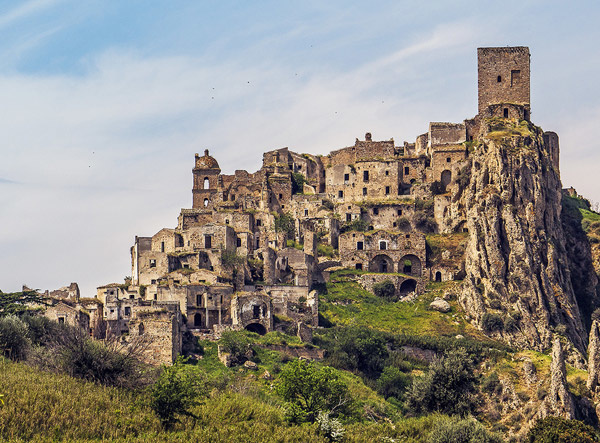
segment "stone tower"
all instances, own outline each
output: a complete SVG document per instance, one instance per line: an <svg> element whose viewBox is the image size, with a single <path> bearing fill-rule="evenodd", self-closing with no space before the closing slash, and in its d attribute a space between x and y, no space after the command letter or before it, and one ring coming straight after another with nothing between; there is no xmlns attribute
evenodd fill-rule
<svg viewBox="0 0 600 443"><path fill-rule="evenodd" d="M209 155L208 148L202 157L195 153L195 166L193 170L193 203L192 207L196 209L211 206L217 193L220 173L221 171L217 161Z"/></svg>
<svg viewBox="0 0 600 443"><path fill-rule="evenodd" d="M505 117L518 117L528 120L530 119L530 55L528 47L490 47L490 48L477 48L478 60L478 115L484 115Z"/></svg>

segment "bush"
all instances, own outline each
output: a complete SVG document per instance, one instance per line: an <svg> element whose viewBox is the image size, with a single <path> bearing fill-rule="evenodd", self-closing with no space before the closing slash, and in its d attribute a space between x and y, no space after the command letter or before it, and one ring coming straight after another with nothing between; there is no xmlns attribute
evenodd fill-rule
<svg viewBox="0 0 600 443"><path fill-rule="evenodd" d="M31 340L33 345L45 345L52 341L52 338L62 333L65 327L57 322L43 316L25 315L21 319L27 324L29 331L29 337Z"/></svg>
<svg viewBox="0 0 600 443"><path fill-rule="evenodd" d="M373 291L376 296L383 298L389 301L397 301L398 299L396 292L396 288L391 280L386 280L382 282L376 283L373 287Z"/></svg>
<svg viewBox="0 0 600 443"><path fill-rule="evenodd" d="M437 181L432 182L430 186L430 191L431 191L433 195L437 195L444 194L446 191L445 187L441 182L436 180Z"/></svg>
<svg viewBox="0 0 600 443"><path fill-rule="evenodd" d="M345 222L342 226L340 230L341 233L352 231L366 232L369 228L369 223L361 218L357 218L349 222Z"/></svg>
<svg viewBox="0 0 600 443"><path fill-rule="evenodd" d="M387 341L385 336L381 332L366 328L356 328L348 327L346 328L337 328L331 332L330 336L319 345L327 350L327 364L337 368L352 371L360 371L368 378L373 379L377 379L383 370L385 361L388 357Z"/></svg>
<svg viewBox="0 0 600 443"><path fill-rule="evenodd" d="M330 441L334 442L341 441L345 433L345 430L340 421L334 418L331 418L328 413L324 412L320 412L317 417L316 422L319 428L319 432L323 435Z"/></svg>
<svg viewBox="0 0 600 443"><path fill-rule="evenodd" d="M224 352L230 353L232 364L242 364L251 357L253 353L252 348L252 341L244 332L228 330L223 332L219 342Z"/></svg>
<svg viewBox="0 0 600 443"><path fill-rule="evenodd" d="M481 385L482 391L487 393L491 395L496 393L496 395L500 394L502 390L502 386L500 383L498 376L496 372L492 372L489 376L484 379Z"/></svg>
<svg viewBox="0 0 600 443"><path fill-rule="evenodd" d="M434 219L432 215L429 215L423 212L417 212L414 216L413 220L417 229L422 232L427 233L434 233L437 229L437 224Z"/></svg>
<svg viewBox="0 0 600 443"><path fill-rule="evenodd" d="M501 443L504 441L501 436L491 433L486 430L484 426L473 418L458 420L448 418L440 421L428 437L428 443Z"/></svg>
<svg viewBox="0 0 600 443"><path fill-rule="evenodd" d="M176 361L173 366L163 366L161 374L151 390L150 406L160 420L165 429L169 429L179 420L177 416L182 415L195 417L190 411L191 408L199 403L199 398L202 394L206 394L206 378L204 373L197 367L184 364L184 361L180 356Z"/></svg>
<svg viewBox="0 0 600 443"><path fill-rule="evenodd" d="M289 237L293 237L295 230L295 221L293 217L290 213L284 213L275 216L274 224L274 228L276 232L282 232L286 234L286 238Z"/></svg>
<svg viewBox="0 0 600 443"><path fill-rule="evenodd" d="M600 439L596 431L591 427L578 420L570 420L558 417L547 417L537 421L535 425L532 427L527 435L527 441L530 443L589 443L600 442Z"/></svg>
<svg viewBox="0 0 600 443"><path fill-rule="evenodd" d="M424 376L417 378L413 381L412 389L408 392L407 399L409 407L418 413L423 412L436 412L465 415L471 412L475 406L474 396L476 377L474 373L474 365L472 359L463 348L458 348L454 352L447 354L442 358L437 358L431 363L427 372Z"/></svg>
<svg viewBox="0 0 600 443"><path fill-rule="evenodd" d="M0 317L0 348L4 356L16 361L23 360L25 357L30 344L29 333L29 327L20 318L14 315L8 315L4 317Z"/></svg>
<svg viewBox="0 0 600 443"><path fill-rule="evenodd" d="M401 400L404 396L406 389L410 384L410 377L402 372L398 368L391 366L384 367L384 369L380 377L377 381L377 392L387 399L391 397Z"/></svg>
<svg viewBox="0 0 600 443"><path fill-rule="evenodd" d="M314 363L303 360L294 360L286 365L280 373L276 389L278 394L288 403L287 417L292 423L314 422L321 411L333 416L348 410L351 402L347 386L330 367L319 368Z"/></svg>
<svg viewBox="0 0 600 443"><path fill-rule="evenodd" d="M504 327L504 323L502 318L499 314L493 313L485 313L482 318L481 324L483 329L487 333L491 333L497 331L502 331Z"/></svg>
<svg viewBox="0 0 600 443"><path fill-rule="evenodd" d="M292 173L292 194L302 194L303 192L303 187L304 185L307 181L305 177L302 173L297 172L293 172L295 173Z"/></svg>
<svg viewBox="0 0 600 443"><path fill-rule="evenodd" d="M86 333L78 328L64 327L61 334L53 336L46 346L38 349L33 358L33 362L46 369L68 374L74 377L85 379L109 386L118 386L132 388L147 385L150 381L150 373L145 365L141 363L140 358L147 344L142 338L129 344L123 344L116 340L111 340L103 342L91 339Z"/></svg>

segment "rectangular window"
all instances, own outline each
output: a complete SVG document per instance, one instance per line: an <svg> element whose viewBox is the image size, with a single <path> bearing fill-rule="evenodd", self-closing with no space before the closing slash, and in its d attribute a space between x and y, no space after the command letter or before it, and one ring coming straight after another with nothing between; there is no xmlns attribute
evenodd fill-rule
<svg viewBox="0 0 600 443"><path fill-rule="evenodd" d="M346 215L346 221L349 222L352 220L352 214L348 213Z"/></svg>
<svg viewBox="0 0 600 443"><path fill-rule="evenodd" d="M65 323L65 318L63 317L58 317L58 323L63 324Z"/></svg>
<svg viewBox="0 0 600 443"><path fill-rule="evenodd" d="M161 242L161 252L165 252L165 243L163 242Z"/></svg>
<svg viewBox="0 0 600 443"><path fill-rule="evenodd" d="M520 70L512 70L511 73L511 87L519 84L520 82Z"/></svg>
<svg viewBox="0 0 600 443"><path fill-rule="evenodd" d="M307 216L309 215L309 213L308 209L305 209L304 211L304 215Z"/></svg>
<svg viewBox="0 0 600 443"><path fill-rule="evenodd" d="M344 174L344 181L349 181L349 174Z"/></svg>
<svg viewBox="0 0 600 443"><path fill-rule="evenodd" d="M397 211L397 215L400 216L402 215L402 209L398 209Z"/></svg>
<svg viewBox="0 0 600 443"><path fill-rule="evenodd" d="M390 194L390 188L391 187L387 186L385 188L385 194L388 195Z"/></svg>
<svg viewBox="0 0 600 443"><path fill-rule="evenodd" d="M363 263L356 263L355 267L357 271L358 270L362 270L363 269L362 264Z"/></svg>
<svg viewBox="0 0 600 443"><path fill-rule="evenodd" d="M385 172L386 177L387 176L389 176L389 172L387 169Z"/></svg>
<svg viewBox="0 0 600 443"><path fill-rule="evenodd" d="M236 245L237 247L241 247L242 246L242 242L240 237L237 237L236 240Z"/></svg>
<svg viewBox="0 0 600 443"><path fill-rule="evenodd" d="M364 248L364 243L362 241L358 241L360 242L357 242L357 250L363 250Z"/></svg>
<svg viewBox="0 0 600 443"><path fill-rule="evenodd" d="M256 319L260 318L260 306L253 305L253 318Z"/></svg>
<svg viewBox="0 0 600 443"><path fill-rule="evenodd" d="M367 195L367 188L363 188L362 191L362 195L365 196Z"/></svg>
<svg viewBox="0 0 600 443"><path fill-rule="evenodd" d="M154 259L150 259L149 264L150 267L153 268L151 267L156 267L156 260Z"/></svg>
<svg viewBox="0 0 600 443"><path fill-rule="evenodd" d="M257 219L256 222L256 226L260 227L262 225L262 221L259 219Z"/></svg>
<svg viewBox="0 0 600 443"><path fill-rule="evenodd" d="M408 166L407 165L404 169L404 174L407 175L409 174L410 170Z"/></svg>
<svg viewBox="0 0 600 443"><path fill-rule="evenodd" d="M364 182L368 182L369 180L369 171L364 171L363 174L363 180Z"/></svg>
<svg viewBox="0 0 600 443"><path fill-rule="evenodd" d="M373 215L378 215L379 213L379 208L373 208Z"/></svg>
<svg viewBox="0 0 600 443"><path fill-rule="evenodd" d="M207 249L213 248L212 247L212 237L209 235L205 235L204 239L205 241L205 245L203 246Z"/></svg>
<svg viewBox="0 0 600 443"><path fill-rule="evenodd" d="M338 198L343 198L344 194L343 195L343 191L339 190L341 191L338 191Z"/></svg>
<svg viewBox="0 0 600 443"><path fill-rule="evenodd" d="M380 241L379 245L379 249L382 250L386 250L387 248L387 242L385 241Z"/></svg>
<svg viewBox="0 0 600 443"><path fill-rule="evenodd" d="M131 312L131 307L128 307L128 306L124 308L124 312L125 316L130 316Z"/></svg>

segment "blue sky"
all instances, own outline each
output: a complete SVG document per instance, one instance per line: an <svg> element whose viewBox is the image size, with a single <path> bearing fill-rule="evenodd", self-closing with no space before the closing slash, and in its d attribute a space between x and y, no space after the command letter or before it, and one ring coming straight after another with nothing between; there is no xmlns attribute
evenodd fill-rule
<svg viewBox="0 0 600 443"><path fill-rule="evenodd" d="M120 281L130 273L129 249L136 235L150 236L163 227L174 227L180 208L191 206L193 153L209 148L226 174L238 169L257 170L265 150L287 146L296 151L322 154L351 144L369 130L377 138L413 142L434 120L459 122L476 114L476 47L485 46L526 45L532 53L532 118L535 123L560 135L562 185L573 186L593 201L600 201L597 177L600 164L600 143L596 136L600 115L599 7L595 2L529 1L428 1L329 1L259 2L196 1L6 0L0 3L0 154L0 290L18 291L22 284L50 290L77 280L84 296L92 296L97 285Z"/></svg>

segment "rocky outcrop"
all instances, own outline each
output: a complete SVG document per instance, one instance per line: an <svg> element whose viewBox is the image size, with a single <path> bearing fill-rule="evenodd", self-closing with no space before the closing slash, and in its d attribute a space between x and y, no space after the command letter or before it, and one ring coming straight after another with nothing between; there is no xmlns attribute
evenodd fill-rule
<svg viewBox="0 0 600 443"><path fill-rule="evenodd" d="M430 303L430 307L434 310L444 313L447 313L451 311L451 305L446 301L441 298L437 297L436 297L434 301Z"/></svg>
<svg viewBox="0 0 600 443"><path fill-rule="evenodd" d="M550 346L554 330L560 329L580 352L584 352L587 336L572 285L561 217L561 183L540 129L525 122L520 125L501 131L490 126L471 158L470 179L461 191L461 200L466 212L469 235L465 267L466 275L464 287L459 300L466 311L481 327L486 313L497 313L504 319L504 328L496 328L496 335L514 345L541 350Z"/></svg>
<svg viewBox="0 0 600 443"><path fill-rule="evenodd" d="M597 320L594 319L589 336L588 355L588 374L587 387L593 394L600 384L600 325Z"/></svg>
<svg viewBox="0 0 600 443"><path fill-rule="evenodd" d="M575 418L575 409L573 400L567 388L565 361L560 340L557 336L553 342L552 352L551 373L551 378L549 404L551 410L555 413L563 416L569 419Z"/></svg>

